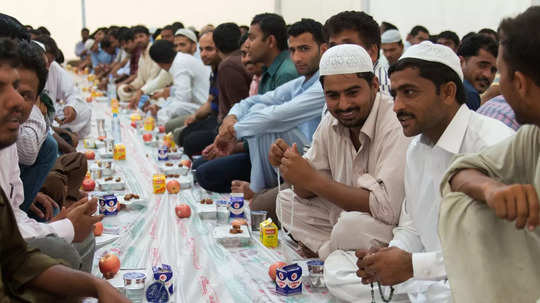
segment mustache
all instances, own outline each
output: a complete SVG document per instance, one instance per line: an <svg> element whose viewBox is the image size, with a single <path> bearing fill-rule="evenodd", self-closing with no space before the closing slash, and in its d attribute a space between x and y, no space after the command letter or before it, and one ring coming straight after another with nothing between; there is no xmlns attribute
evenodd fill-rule
<svg viewBox="0 0 540 303"><path fill-rule="evenodd" d="M397 115L396 113L398 119L401 118L413 118L415 117L414 114L404 111L401 110L397 112Z"/></svg>
<svg viewBox="0 0 540 303"><path fill-rule="evenodd" d="M4 124L8 122L10 120L14 118L21 124L24 122L22 112L18 110L13 110L15 111L12 111L7 115L0 121L0 124Z"/></svg>
<svg viewBox="0 0 540 303"><path fill-rule="evenodd" d="M351 111L358 111L361 109L358 107L351 107L343 110L339 109L337 109L333 112L336 114L338 114Z"/></svg>

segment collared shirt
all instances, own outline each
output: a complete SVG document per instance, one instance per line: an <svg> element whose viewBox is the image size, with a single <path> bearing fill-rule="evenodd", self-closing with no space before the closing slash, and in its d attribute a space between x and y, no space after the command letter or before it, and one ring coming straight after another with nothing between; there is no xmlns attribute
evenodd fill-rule
<svg viewBox="0 0 540 303"><path fill-rule="evenodd" d="M439 208L441 199L439 187L442 178L452 159L456 154L463 153L477 152L506 138L513 135L514 131L498 121L476 113L463 104L459 109L435 145L424 136L419 134L412 140L407 153L405 180L405 199L403 203L399 225L394 231L394 237L390 244L412 253L414 280L443 280L446 275L437 229ZM424 287L429 287L429 281Z"/></svg>
<svg viewBox="0 0 540 303"><path fill-rule="evenodd" d="M23 291L27 283L33 280L50 267L59 263L59 262L41 253L36 249L30 249L21 236L10 204L4 190L0 189L0 254L2 257L0 271L1 278L0 283L0 301L5 302L29 302L34 298L30 298ZM1 169L4 170L4 165Z"/></svg>
<svg viewBox="0 0 540 303"><path fill-rule="evenodd" d="M238 50L226 57L219 65L218 70L219 77L217 81L219 93L219 110L218 121L221 121L228 113L231 107L236 103L249 96L249 92L250 78L242 65L240 51Z"/></svg>
<svg viewBox="0 0 540 303"><path fill-rule="evenodd" d="M75 47L75 52L76 56L82 58L80 59L84 59L86 56L85 54L83 57L82 53L86 50L85 44L82 40L78 42Z"/></svg>
<svg viewBox="0 0 540 303"><path fill-rule="evenodd" d="M258 93L263 94L269 91L273 90L279 86L299 76L297 72L296 68L289 55L289 51L283 51L277 56L269 67L263 67L263 73L259 84Z"/></svg>
<svg viewBox="0 0 540 303"><path fill-rule="evenodd" d="M496 119L502 122L509 127L516 131L519 129L520 125L515 118L515 114L513 110L502 95L500 95L489 100L480 107L477 111L477 113Z"/></svg>
<svg viewBox="0 0 540 303"><path fill-rule="evenodd" d="M69 128L83 138L90 134L91 122L91 115L92 111L89 105L83 99L78 88L76 88L72 78L57 62L53 61L50 66L47 81L45 85L45 92L55 104L56 116L60 119L64 118L63 109L66 107L72 107L76 113L76 117L75 120L67 124L61 126Z"/></svg>
<svg viewBox="0 0 540 303"><path fill-rule="evenodd" d="M229 114L235 115L238 121L234 126L238 139L251 136L268 133L278 133L287 131L298 126L309 141L310 141L320 121L320 113L325 103L325 99L321 85L319 81L319 72L316 72L311 78L306 81L305 77L303 76L290 81L269 92L249 97L234 105L229 112Z"/></svg>
<svg viewBox="0 0 540 303"><path fill-rule="evenodd" d="M141 89L148 81L157 77L161 69L151 58L149 54L149 50L151 46L150 42L146 49L141 52L137 66L137 75L135 79L130 83L135 89Z"/></svg>
<svg viewBox="0 0 540 303"><path fill-rule="evenodd" d="M257 94L258 94L258 89L260 80L260 76L254 75L253 76L250 85L249 92L249 96L253 96Z"/></svg>
<svg viewBox="0 0 540 303"><path fill-rule="evenodd" d="M390 80L388 76L388 68L389 70L388 62L385 60L380 59L375 62L374 69L374 73L377 77L379 81L379 91L388 95L390 95L390 89L391 85Z"/></svg>
<svg viewBox="0 0 540 303"><path fill-rule="evenodd" d="M24 201L24 191L22 181L20 178L20 172L18 163L17 148L15 144L0 150L0 163L2 163L2 168L0 171L0 186L5 192L13 210L22 237L26 240L34 238L42 238L50 234L55 234L59 237L63 238L70 244L74 237L74 229L73 225L69 219L65 219L49 223L40 223L33 219L29 218L25 212L19 208Z"/></svg>
<svg viewBox="0 0 540 303"><path fill-rule="evenodd" d="M218 76L217 72L212 72L210 76L210 80L209 97L211 96L212 97L211 104L211 109L214 113L218 113L219 111L219 90L217 84Z"/></svg>
<svg viewBox="0 0 540 303"><path fill-rule="evenodd" d="M481 101L480 96L478 92L470 82L466 79L465 78L463 82L466 94L466 103L469 108L474 111L475 111L480 107Z"/></svg>
<svg viewBox="0 0 540 303"><path fill-rule="evenodd" d="M164 101L159 112L164 112L169 119L176 116L187 114L192 114L203 104L207 101L210 87L209 78L209 70L203 64L201 60L195 58L194 56L183 53L177 53L168 73L172 76L173 82L173 86L170 90L174 93Z"/></svg>
<svg viewBox="0 0 540 303"><path fill-rule="evenodd" d="M410 139L404 136L402 128L393 111L393 102L390 96L378 93L373 104L371 111L363 125L359 135L360 147L357 151L350 137L350 129L340 124L338 120L330 114L325 115L313 137L313 142L311 147L304 156L315 169L329 175L335 181L351 187L367 189L370 193L369 198L370 213L373 217L387 224L394 225L398 223L401 205L404 196L403 179L407 146Z"/></svg>
<svg viewBox="0 0 540 303"><path fill-rule="evenodd" d="M35 104L32 108L29 118L20 126L16 144L19 159L19 163L26 165L33 165L37 158L41 147L47 136L47 125L44 116Z"/></svg>

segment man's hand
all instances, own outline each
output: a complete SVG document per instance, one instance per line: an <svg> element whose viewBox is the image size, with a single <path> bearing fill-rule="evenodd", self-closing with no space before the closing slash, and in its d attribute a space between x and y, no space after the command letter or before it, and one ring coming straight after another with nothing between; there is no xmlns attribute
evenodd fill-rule
<svg viewBox="0 0 540 303"><path fill-rule="evenodd" d="M291 184L311 191L310 188L313 182L313 177L316 176L317 172L309 163L309 162L300 155L295 142L293 145L286 150L281 161L281 165L279 166L281 173L281 175L287 182Z"/></svg>
<svg viewBox="0 0 540 303"><path fill-rule="evenodd" d="M158 111L162 108L156 104L153 104L149 106L148 109L151 113L153 116L157 116Z"/></svg>
<svg viewBox="0 0 540 303"><path fill-rule="evenodd" d="M129 85L124 86L123 90L124 90L125 93L133 92L136 89L133 86L128 84Z"/></svg>
<svg viewBox="0 0 540 303"><path fill-rule="evenodd" d="M221 125L219 129L219 135L226 136L230 136L236 138L236 134L234 129L234 125L238 122L236 116L234 115L227 115L223 120Z"/></svg>
<svg viewBox="0 0 540 303"><path fill-rule="evenodd" d="M234 137L218 135L215 140L214 143L217 149L217 156L220 157L227 156L232 154L236 144L236 141Z"/></svg>
<svg viewBox="0 0 540 303"><path fill-rule="evenodd" d="M58 204L50 197L42 192L38 192L33 202L30 207L30 210L35 213L35 214L41 218L45 219L47 221L51 220L54 212L54 208L58 209L60 208ZM45 214L37 207L36 203L42 205L45 210Z"/></svg>
<svg viewBox="0 0 540 303"><path fill-rule="evenodd" d="M281 166L281 161L283 157L286 150L289 149L289 146L283 139L279 138L271 145L269 153L269 160L272 166L277 167Z"/></svg>
<svg viewBox="0 0 540 303"><path fill-rule="evenodd" d="M150 97L157 100L157 99L162 98L167 99L170 95L170 87L166 88L164 88L161 92L157 92L153 93Z"/></svg>
<svg viewBox="0 0 540 303"><path fill-rule="evenodd" d="M201 152L201 154L205 159L209 160L213 160L215 157L217 153L217 148L215 144L216 143L213 143L209 145Z"/></svg>
<svg viewBox="0 0 540 303"><path fill-rule="evenodd" d="M73 107L69 106L67 106L63 108L64 118L63 123L69 123L75 120L76 116L76 113Z"/></svg>
<svg viewBox="0 0 540 303"><path fill-rule="evenodd" d="M515 226L519 229L523 229L526 224L531 231L535 229L540 224L539 215L540 210L538 196L534 187L529 184L519 184L507 185L494 181L486 184L484 188L484 195L486 203L490 208L494 209L497 217L511 221L516 221Z"/></svg>
<svg viewBox="0 0 540 303"><path fill-rule="evenodd" d="M94 198L90 200L87 198L82 198L83 203L77 206L67 214L67 218L72 222L75 232L75 236L73 242L80 242L84 240L92 231L93 233L94 224L102 220L103 215L95 216L90 215L94 213L97 207L97 200Z"/></svg>
<svg viewBox="0 0 540 303"><path fill-rule="evenodd" d="M136 109L139 103L139 101L142 95L143 94L141 90L138 90L132 97L129 101L129 103L128 108L132 109Z"/></svg>
<svg viewBox="0 0 540 303"><path fill-rule="evenodd" d="M385 248L382 248L373 253L366 253L362 251L357 251L356 254L359 259L357 263L358 268L357 275L362 278L362 284L368 284L377 281L386 286L389 286L401 283L406 281L413 277L412 254L395 247L389 247Z"/></svg>
<svg viewBox="0 0 540 303"><path fill-rule="evenodd" d="M184 124L184 126L187 126L195 122L196 120L195 114L193 114L189 116L185 119Z"/></svg>

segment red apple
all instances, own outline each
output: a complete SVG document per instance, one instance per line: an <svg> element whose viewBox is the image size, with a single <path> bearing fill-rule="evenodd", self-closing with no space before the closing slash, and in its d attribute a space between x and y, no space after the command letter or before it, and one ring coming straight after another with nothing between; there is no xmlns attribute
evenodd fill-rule
<svg viewBox="0 0 540 303"><path fill-rule="evenodd" d="M172 180L168 182L167 181L166 188L169 194L177 194L180 190L180 184L179 182L175 180Z"/></svg>
<svg viewBox="0 0 540 303"><path fill-rule="evenodd" d="M85 150L85 155L88 161L89 160L94 160L95 158L95 153L93 151L87 150L86 152Z"/></svg>
<svg viewBox="0 0 540 303"><path fill-rule="evenodd" d="M130 125L134 128L137 128L137 125L135 121L132 121Z"/></svg>
<svg viewBox="0 0 540 303"><path fill-rule="evenodd" d="M186 159L182 160L179 162L184 166L190 168L191 168L192 162L190 160Z"/></svg>
<svg viewBox="0 0 540 303"><path fill-rule="evenodd" d="M159 125L158 128L160 133L165 133L165 126L163 125Z"/></svg>
<svg viewBox="0 0 540 303"><path fill-rule="evenodd" d="M287 264L283 262L279 261L274 263L269 267L269 269L268 274L272 281L275 281L276 277L276 269L279 268L286 266Z"/></svg>
<svg viewBox="0 0 540 303"><path fill-rule="evenodd" d="M83 180L82 185L83 190L88 191L93 191L95 189L95 185L96 185L94 180L89 178L87 178Z"/></svg>
<svg viewBox="0 0 540 303"><path fill-rule="evenodd" d="M86 103L87 102L89 103L93 101L93 98L90 96L89 95L86 99Z"/></svg>
<svg viewBox="0 0 540 303"><path fill-rule="evenodd" d="M104 228L103 224L102 222L98 222L94 224L94 236L101 236L103 232Z"/></svg>
<svg viewBox="0 0 540 303"><path fill-rule="evenodd" d="M106 279L110 279L114 277L115 274L119 271L120 267L120 262L119 258L115 255L111 253L108 253L100 258L99 265L100 272L101 272Z"/></svg>
<svg viewBox="0 0 540 303"><path fill-rule="evenodd" d="M186 218L190 217L191 213L191 211L190 207L186 204L180 204L175 207L175 209L176 215L180 218Z"/></svg>
<svg viewBox="0 0 540 303"><path fill-rule="evenodd" d="M147 133L143 134L143 141L146 142L150 142L152 139L152 134L150 133Z"/></svg>
<svg viewBox="0 0 540 303"><path fill-rule="evenodd" d="M96 138L100 141L104 141L106 138L106 136L100 136Z"/></svg>

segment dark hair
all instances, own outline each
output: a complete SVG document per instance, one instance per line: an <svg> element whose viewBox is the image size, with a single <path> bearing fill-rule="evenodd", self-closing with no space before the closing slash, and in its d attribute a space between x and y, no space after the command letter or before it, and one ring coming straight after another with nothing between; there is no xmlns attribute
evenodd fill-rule
<svg viewBox="0 0 540 303"><path fill-rule="evenodd" d="M51 35L49 30L45 27L43 26L38 27L37 29L42 35L46 35L50 36Z"/></svg>
<svg viewBox="0 0 540 303"><path fill-rule="evenodd" d="M86 31L87 32L89 33L89 29L87 28L82 28L81 31L81 33Z"/></svg>
<svg viewBox="0 0 540 303"><path fill-rule="evenodd" d="M107 30L107 28L105 27L101 27L97 29L89 36L93 39L95 39L95 35L100 31L102 31L106 32Z"/></svg>
<svg viewBox="0 0 540 303"><path fill-rule="evenodd" d="M498 41L499 37L497 32L489 28L483 28L478 32L479 34L490 35L490 38L492 34L494 36L496 41Z"/></svg>
<svg viewBox="0 0 540 303"><path fill-rule="evenodd" d="M242 35L239 40L239 45L240 47L245 43L248 38L249 34L248 36L248 33L246 33Z"/></svg>
<svg viewBox="0 0 540 303"><path fill-rule="evenodd" d="M150 48L149 52L151 59L157 63L172 63L177 53L173 43L167 40L160 39L155 42Z"/></svg>
<svg viewBox="0 0 540 303"><path fill-rule="evenodd" d="M252 20L251 25L257 24L261 29L264 35L264 39L271 35L275 37L277 44L278 49L281 51L288 49L286 23L282 17L276 14L270 13L263 13L255 16Z"/></svg>
<svg viewBox="0 0 540 303"><path fill-rule="evenodd" d="M15 42L15 41L10 38L6 37L0 37L0 63L4 64L5 63L6 63L13 68L17 67L20 63L17 51L17 46Z"/></svg>
<svg viewBox="0 0 540 303"><path fill-rule="evenodd" d="M237 24L233 23L224 23L219 25L214 29L213 36L213 40L215 45L218 50L225 54L227 54L239 49L239 41L241 34L241 32Z"/></svg>
<svg viewBox="0 0 540 303"><path fill-rule="evenodd" d="M437 94L440 94L440 86L451 81L456 85L456 98L459 104L465 103L466 97L464 86L462 81L457 73L452 69L446 65L438 62L433 62L415 58L404 58L390 66L388 73L389 78L392 73L410 68L418 69L420 76L430 81L435 85Z"/></svg>
<svg viewBox="0 0 540 303"><path fill-rule="evenodd" d="M480 49L487 51L495 57L497 57L498 51L498 47L496 42L491 37L481 34L474 34L463 39L457 51L457 55L467 58L473 56L477 56Z"/></svg>
<svg viewBox="0 0 540 303"><path fill-rule="evenodd" d="M429 32L426 27L425 27L421 25L417 25L413 27L410 32L410 35L413 36L413 37L418 35L418 33L423 32L427 33L429 36Z"/></svg>
<svg viewBox="0 0 540 303"><path fill-rule="evenodd" d="M462 41L476 34L475 32L470 32L466 34L462 37L461 41Z"/></svg>
<svg viewBox="0 0 540 303"><path fill-rule="evenodd" d="M17 46L18 56L20 60L20 67L30 70L35 72L39 81L38 86L37 96L41 93L46 83L48 74L48 70L43 55L44 52L40 46L33 42L23 40L19 42Z"/></svg>
<svg viewBox="0 0 540 303"><path fill-rule="evenodd" d="M393 29L398 30L398 29L395 25L385 21L383 21L380 26L381 32L383 33L388 30Z"/></svg>
<svg viewBox="0 0 540 303"><path fill-rule="evenodd" d="M304 33L310 33L315 41L319 45L325 43L322 24L312 19L304 18L299 21L291 25L288 31L288 35L295 37L300 35Z"/></svg>
<svg viewBox="0 0 540 303"><path fill-rule="evenodd" d="M26 28L16 19L8 15L0 13L0 37L5 37L10 38L17 39L30 40L30 35Z"/></svg>
<svg viewBox="0 0 540 303"><path fill-rule="evenodd" d="M162 29L156 29L151 35L153 40L156 40L157 38L161 33Z"/></svg>
<svg viewBox="0 0 540 303"><path fill-rule="evenodd" d="M369 84L370 83L372 82L375 75L373 72L358 72L356 74L358 78L366 80ZM319 78L321 85L324 89L324 77L326 76L321 75Z"/></svg>
<svg viewBox="0 0 540 303"><path fill-rule="evenodd" d="M42 35L37 37L36 36L35 40L44 44L47 53L49 53L53 55L58 63L62 63L63 61L63 55L57 45L54 39L51 37L47 35Z"/></svg>
<svg viewBox="0 0 540 303"><path fill-rule="evenodd" d="M242 29L246 31L247 33L249 31L249 27L246 25L240 25L239 27L242 31Z"/></svg>
<svg viewBox="0 0 540 303"><path fill-rule="evenodd" d="M182 22L175 22L170 26L172 26L174 30L173 29L173 34L179 29L185 28L184 27L184 26Z"/></svg>
<svg viewBox="0 0 540 303"><path fill-rule="evenodd" d="M142 25L137 25L133 27L132 28L133 34L135 35L139 33L147 34L149 37L150 33L148 29L148 28Z"/></svg>
<svg viewBox="0 0 540 303"><path fill-rule="evenodd" d="M381 41L380 29L376 21L369 15L364 12L352 11L344 11L329 18L324 25L324 29L327 42L331 36L338 34L345 30L352 30L357 31L362 41L366 44L366 48L376 45L378 49L380 49Z"/></svg>
<svg viewBox="0 0 540 303"><path fill-rule="evenodd" d="M107 38L106 38L102 40L100 44L101 48L101 49L105 50L103 49L109 49L107 48L111 47L111 41Z"/></svg>
<svg viewBox="0 0 540 303"><path fill-rule="evenodd" d="M171 25L168 25L164 27L161 30L162 33L165 30L170 30L173 34L174 36L175 32L175 28Z"/></svg>
<svg viewBox="0 0 540 303"><path fill-rule="evenodd" d="M459 37L455 32L451 31L442 31L437 37L437 39L442 38L450 40L457 46L455 47L459 47L460 43L460 41Z"/></svg>
<svg viewBox="0 0 540 303"><path fill-rule="evenodd" d="M134 40L134 35L132 30L128 28L124 29L126 30L120 30L121 34L118 40L121 42L125 42Z"/></svg>
<svg viewBox="0 0 540 303"><path fill-rule="evenodd" d="M529 8L524 12L513 18L505 18L500 24L498 29L500 40L500 44L503 50L502 58L508 66L510 70L509 76L512 77L515 71L519 71L529 77L534 81L535 85L540 86L540 72L538 68L540 65L540 35L537 29L537 25L540 20L540 6L534 6Z"/></svg>

